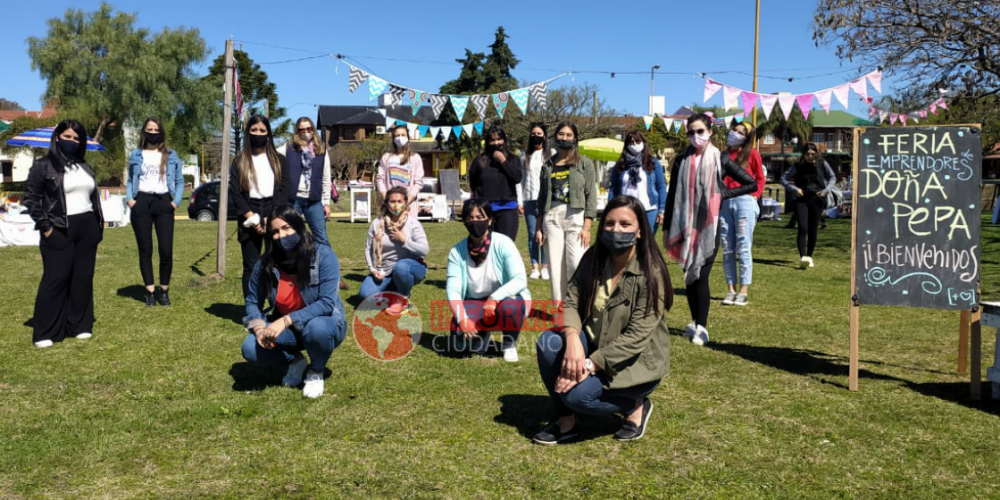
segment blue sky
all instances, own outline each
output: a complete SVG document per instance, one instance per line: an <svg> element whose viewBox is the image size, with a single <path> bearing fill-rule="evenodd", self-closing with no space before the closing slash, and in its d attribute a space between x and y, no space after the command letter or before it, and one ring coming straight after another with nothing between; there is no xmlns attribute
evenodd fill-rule
<svg viewBox="0 0 1000 500"><path fill-rule="evenodd" d="M682 75L655 75L656 95L665 95L667 113L682 105L702 102L703 80L693 73L705 72L722 83L750 90L753 65L754 0L631 2L543 2L539 1L465 2L459 10L445 1L440 9L423 2L280 2L282 11L273 10L274 3L249 0L234 2L177 0L166 2L113 1L114 8L138 14L138 24L154 30L182 26L199 28L213 55L198 70L204 72L208 62L223 51L226 38L249 42L241 46L258 63L281 61L309 56L307 52L278 49L268 45L355 56L378 76L401 85L431 91L458 75L459 65L451 62L464 54L464 48L487 52L497 26L502 25L510 36L508 42L521 63L513 74L521 80L540 81L572 69L576 83L594 82L611 107L639 116L647 112L651 66L659 64L662 72L678 72ZM762 0L758 91L802 93L832 87L872 70L836 57L831 47L816 47L811 38L811 21L815 2L807 0ZM15 100L28 109L38 109L45 84L31 67L25 38L46 35L46 19L62 16L67 7L94 10L100 2L51 0L39 3L17 2L4 6L5 25L0 41L6 49L0 86L0 97ZM291 116L314 115L314 104L368 104L365 92L347 92L347 66L330 57L299 62L262 65L278 88L281 101ZM641 75L590 74L584 70L641 71ZM865 114L852 93L852 113ZM886 79L882 91L891 93L893 81ZM708 104L722 105L721 91ZM553 85L574 83L566 76Z"/></svg>

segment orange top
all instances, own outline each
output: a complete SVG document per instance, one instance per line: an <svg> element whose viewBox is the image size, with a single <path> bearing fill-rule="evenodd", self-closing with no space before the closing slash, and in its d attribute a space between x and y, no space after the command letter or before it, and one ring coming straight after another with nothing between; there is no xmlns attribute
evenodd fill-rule
<svg viewBox="0 0 1000 500"><path fill-rule="evenodd" d="M299 289L295 281L295 276L284 273L279 271L279 281L277 289L275 306L278 312L283 315L287 315L306 307L306 304Z"/></svg>

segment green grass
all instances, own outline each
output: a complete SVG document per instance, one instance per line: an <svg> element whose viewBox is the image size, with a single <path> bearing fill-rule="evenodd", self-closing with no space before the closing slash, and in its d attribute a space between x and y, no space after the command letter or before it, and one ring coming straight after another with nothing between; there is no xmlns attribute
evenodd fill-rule
<svg viewBox="0 0 1000 500"><path fill-rule="evenodd" d="M42 350L31 347L28 325L42 266L37 248L3 248L0 358L0 498L657 498L987 498L1000 491L1000 412L993 402L967 402L968 379L956 375L958 314L927 310L870 307L862 310L860 392L847 391L849 225L839 220L821 232L815 270L795 270L794 233L771 221L757 226L755 279L748 308L713 306L709 324L713 343L697 348L676 335L690 317L682 295L667 318L674 332L670 375L652 395L656 407L644 440L622 445L609 439L617 420L580 418L587 438L576 444L554 447L533 446L528 438L545 423L549 405L527 342L516 365L496 359L443 357L422 346L399 363L377 363L364 356L350 336L332 356L326 396L304 401L299 391L276 386L282 373L250 370L240 357L240 260L235 237L228 240L228 280L210 284L201 276L215 271L215 225L186 221L177 223L172 308L145 308L139 300L139 273L131 229L107 229L97 260L95 337ZM460 223L426 224L432 246L427 281L416 288L414 298L428 322L427 302L442 298L447 250L464 235ZM351 290L341 294L349 306L364 273L363 224L330 223L330 234ZM984 226L984 295L996 297L1000 291L998 228ZM991 365L992 331L984 328L985 366ZM723 295L722 270L715 268L712 295ZM546 282L530 282L535 298L548 297ZM676 266L670 266L675 284L681 283Z"/></svg>

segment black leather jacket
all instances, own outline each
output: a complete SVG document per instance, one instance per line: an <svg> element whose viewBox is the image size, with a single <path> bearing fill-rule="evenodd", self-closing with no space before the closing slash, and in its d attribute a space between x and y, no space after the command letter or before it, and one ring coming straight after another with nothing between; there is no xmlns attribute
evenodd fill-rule
<svg viewBox="0 0 1000 500"><path fill-rule="evenodd" d="M35 222L35 229L43 234L52 228L68 228L68 218L66 214L66 199L63 184L63 175L65 171L64 161L51 151L49 154L35 161L29 172L24 193L24 204L28 209L30 215ZM91 196L94 212L103 231L104 221L98 193L96 187ZM96 178L94 172L86 162L82 162L78 165L92 177Z"/></svg>

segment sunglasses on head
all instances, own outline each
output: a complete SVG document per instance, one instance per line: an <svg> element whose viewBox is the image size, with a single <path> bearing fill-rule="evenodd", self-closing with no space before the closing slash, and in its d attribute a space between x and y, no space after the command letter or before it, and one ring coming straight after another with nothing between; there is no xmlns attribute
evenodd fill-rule
<svg viewBox="0 0 1000 500"><path fill-rule="evenodd" d="M703 128L703 129L692 130L688 130L687 133L687 137L691 137L697 134L698 135L704 135L708 130Z"/></svg>

